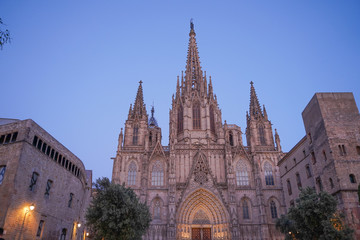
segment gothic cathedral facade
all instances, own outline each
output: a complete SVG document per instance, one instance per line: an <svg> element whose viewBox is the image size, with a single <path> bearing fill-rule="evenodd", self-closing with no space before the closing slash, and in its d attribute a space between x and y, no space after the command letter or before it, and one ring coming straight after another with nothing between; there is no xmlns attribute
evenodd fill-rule
<svg viewBox="0 0 360 240"><path fill-rule="evenodd" d="M125 125L124 134L121 128L116 155L114 161L112 179L115 183L125 184L135 190L142 201L149 205L152 216L151 226L144 238L148 240L170 240L251 239L284 239L283 235L276 230L275 223L277 217L286 212L277 163L283 155L278 134L273 134L272 124L268 118L265 107L261 107L252 82L250 88L250 107L246 117L247 121L246 132L246 146L242 140L242 129L235 124L223 123L220 109L213 90L211 77L208 78L201 68L193 23L191 26L185 73L177 81L176 92L173 96L169 117L169 146L161 146L161 129L156 122L153 108L149 119L143 99L142 81L139 85L134 105L130 105L128 116Z"/></svg>

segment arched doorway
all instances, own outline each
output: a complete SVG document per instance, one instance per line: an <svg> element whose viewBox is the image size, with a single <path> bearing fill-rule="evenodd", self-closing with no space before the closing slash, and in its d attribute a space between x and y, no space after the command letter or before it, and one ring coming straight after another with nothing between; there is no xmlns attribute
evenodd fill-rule
<svg viewBox="0 0 360 240"><path fill-rule="evenodd" d="M229 217L225 208L219 199L212 193L206 189L200 188L188 195L180 207L177 216L177 240L204 240L231 239L229 228Z"/></svg>

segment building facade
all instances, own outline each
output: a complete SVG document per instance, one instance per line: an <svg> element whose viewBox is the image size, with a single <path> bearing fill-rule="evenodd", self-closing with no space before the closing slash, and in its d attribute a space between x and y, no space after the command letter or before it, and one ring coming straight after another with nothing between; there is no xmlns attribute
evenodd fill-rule
<svg viewBox="0 0 360 240"><path fill-rule="evenodd" d="M65 240L72 239L76 240L85 239L85 227L84 214L90 200L91 192L91 171L86 170L81 160L72 153L42 128L30 119L22 121L18 120L0 119L0 227L3 232L3 239L48 239Z"/></svg>
<svg viewBox="0 0 360 240"><path fill-rule="evenodd" d="M143 202L147 203L150 207L153 219L149 230L144 239L150 240L221 239L283 239L282 235L275 229L275 222L278 216L286 212L277 162L283 157L278 134L273 132L272 125L268 117L265 107L261 107L253 84L250 87L250 104L249 111L246 115L247 122L246 131L246 145L242 140L242 129L235 124L223 123L220 109L212 85L212 80L201 68L193 23L191 25L185 73L179 76L169 115L169 145L161 146L161 129L156 122L153 108L149 118L143 99L142 81L140 81L134 105L130 107L124 130L120 131L117 151L114 159L112 179L115 183L124 184L133 188Z"/></svg>
<svg viewBox="0 0 360 240"><path fill-rule="evenodd" d="M360 176L360 115L352 93L316 93L304 110L302 114L306 135L279 162L280 173L284 189L285 204L287 208L296 204L296 199L299 195L300 189L304 187L313 187L318 191L325 191L330 193L337 198L339 210L345 215L346 221L355 231L356 238L360 240L360 210L358 189Z"/></svg>

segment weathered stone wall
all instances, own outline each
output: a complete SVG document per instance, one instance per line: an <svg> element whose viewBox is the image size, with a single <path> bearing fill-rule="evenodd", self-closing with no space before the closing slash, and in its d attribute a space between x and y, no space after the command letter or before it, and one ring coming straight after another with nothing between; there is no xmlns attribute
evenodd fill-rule
<svg viewBox="0 0 360 240"><path fill-rule="evenodd" d="M0 186L0 208L5 210L1 211L0 220L0 225L6 231L5 239L59 239L62 229L67 229L66 239L70 239L71 235L75 239L80 239L83 234L84 228L84 210L88 205L91 192L91 179L86 179L85 169L82 162L73 154L63 146L44 130L31 120L26 120L0 126L0 135L10 131L16 131L19 133L16 141L5 145L0 145L0 165L7 165L3 183ZM41 145L40 151L33 143L34 135L39 138L54 150L53 159L51 151L47 154L47 147L43 153ZM54 161L55 151L66 158L68 167L62 166L62 162ZM29 185L34 171L39 174L35 185L31 191ZM52 181L48 197L45 193L48 180ZM44 221L40 236L37 236L40 221ZM69 208L70 193L74 194ZM34 205L35 209L32 211L28 210L30 205ZM77 227L77 223L81 223L81 228Z"/></svg>

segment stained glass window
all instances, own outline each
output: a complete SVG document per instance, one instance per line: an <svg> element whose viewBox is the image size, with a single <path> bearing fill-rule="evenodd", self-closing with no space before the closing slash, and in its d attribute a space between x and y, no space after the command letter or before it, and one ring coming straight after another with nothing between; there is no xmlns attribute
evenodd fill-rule
<svg viewBox="0 0 360 240"><path fill-rule="evenodd" d="M275 202L272 200L270 203L271 217L273 218L277 218L277 208Z"/></svg>
<svg viewBox="0 0 360 240"><path fill-rule="evenodd" d="M243 212L243 219L250 219L249 210L248 202L247 200L243 200L242 204Z"/></svg>
<svg viewBox="0 0 360 240"><path fill-rule="evenodd" d="M136 177L137 167L135 163L136 162L131 162L128 169L128 185L135 185L136 183Z"/></svg>
<svg viewBox="0 0 360 240"><path fill-rule="evenodd" d="M159 219L161 215L160 200L158 199L156 199L154 203L154 217L155 219Z"/></svg>
<svg viewBox="0 0 360 240"><path fill-rule="evenodd" d="M274 181L272 167L270 163L268 162L267 161L264 165L265 179L266 185L274 185Z"/></svg>
<svg viewBox="0 0 360 240"><path fill-rule="evenodd" d="M249 178L247 166L245 162L243 161L238 161L236 167L236 181L238 186L245 186L249 185Z"/></svg>
<svg viewBox="0 0 360 240"><path fill-rule="evenodd" d="M155 186L162 186L163 184L164 178L164 174L163 165L160 160L157 160L153 166L152 171L152 185Z"/></svg>

